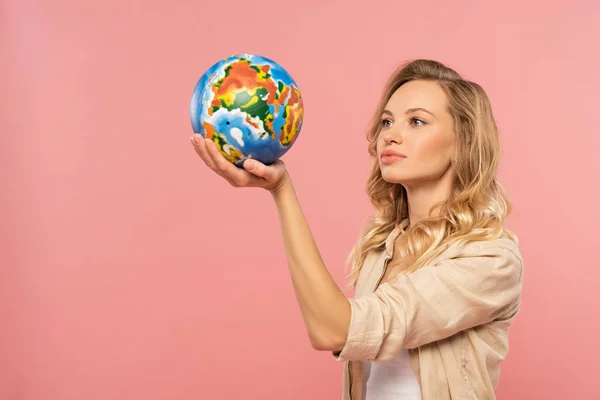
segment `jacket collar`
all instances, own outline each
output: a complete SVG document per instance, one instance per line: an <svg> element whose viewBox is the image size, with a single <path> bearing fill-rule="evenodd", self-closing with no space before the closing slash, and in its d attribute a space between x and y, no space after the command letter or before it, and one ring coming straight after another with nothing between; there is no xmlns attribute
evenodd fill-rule
<svg viewBox="0 0 600 400"><path fill-rule="evenodd" d="M394 245L396 239L408 226L409 222L408 217L396 225L386 239L385 244L385 249L387 257L391 257L393 253Z"/></svg>

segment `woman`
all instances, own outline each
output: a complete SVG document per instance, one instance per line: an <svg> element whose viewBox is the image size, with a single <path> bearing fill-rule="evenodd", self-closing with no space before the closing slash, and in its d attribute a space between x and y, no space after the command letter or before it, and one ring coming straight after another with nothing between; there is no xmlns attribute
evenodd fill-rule
<svg viewBox="0 0 600 400"><path fill-rule="evenodd" d="M212 142L195 135L192 140L196 152L209 167L235 186L253 186L270 190L279 214L290 271L300 308L312 346L317 350L332 351L335 359L345 363L343 399L361 400L426 399L493 399L499 376L499 365L508 352L508 330L519 310L522 285L522 260L515 235L503 229L503 223L510 211L510 204L496 178L500 152L498 132L488 97L479 85L462 79L456 72L435 61L418 59L405 65L393 74L384 91L368 134L370 154L375 158L367 186L367 192L374 206L375 216L367 224L353 252L350 282L355 288L355 298L346 298L329 273L323 262L302 212L284 163L279 161L269 166L247 159L241 169L225 160Z"/></svg>

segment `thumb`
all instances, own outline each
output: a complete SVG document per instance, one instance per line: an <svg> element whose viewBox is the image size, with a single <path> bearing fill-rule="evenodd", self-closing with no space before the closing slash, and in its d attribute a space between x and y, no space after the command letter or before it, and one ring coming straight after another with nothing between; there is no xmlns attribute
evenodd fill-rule
<svg viewBox="0 0 600 400"><path fill-rule="evenodd" d="M272 181L276 180L279 174L280 166L281 161L277 161L272 165L268 166L256 160L252 159L248 159L244 161L243 166L247 171L267 181Z"/></svg>

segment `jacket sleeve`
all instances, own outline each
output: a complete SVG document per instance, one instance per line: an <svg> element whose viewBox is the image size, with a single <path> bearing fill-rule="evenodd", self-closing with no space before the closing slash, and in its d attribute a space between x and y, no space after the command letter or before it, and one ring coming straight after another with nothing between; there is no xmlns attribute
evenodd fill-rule
<svg viewBox="0 0 600 400"><path fill-rule="evenodd" d="M520 296L522 284L522 261L519 253L502 246L486 247L479 245L472 251L442 261L435 265L425 266L410 274L401 274L395 281L382 284L375 292L362 297L349 299L351 306L351 320L347 339L342 350L332 352L337 361L355 360L384 360L394 357L403 348L414 348L449 337L460 331L492 321L512 311Z"/></svg>

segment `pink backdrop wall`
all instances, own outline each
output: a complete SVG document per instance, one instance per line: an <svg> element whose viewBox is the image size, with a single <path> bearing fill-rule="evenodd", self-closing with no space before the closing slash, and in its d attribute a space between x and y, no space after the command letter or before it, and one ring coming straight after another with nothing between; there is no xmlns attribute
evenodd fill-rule
<svg viewBox="0 0 600 400"><path fill-rule="evenodd" d="M100 2L7 0L0 11L2 35L1 143L0 398L9 400L234 399L339 399L342 368L327 353L316 352L309 346L287 269L276 213L268 194L255 190L234 190L203 167L190 146L189 98L202 71L223 56L242 52L259 53L282 63L300 84L306 107L305 125L295 146L285 157L324 259L339 283L343 284L345 258L370 207L363 193L369 164L363 131L385 80L400 61L420 57L439 59L483 85L492 99L505 146L501 177L516 206L508 225L519 235L526 264L523 310L511 333L511 352L503 367L498 394L499 399L600 399L598 353L600 292L597 250L599 151L598 122L600 7L597 1L531 2L477 2L324 1L280 2L276 9L252 1L104 1ZM346 158L329 158L332 147Z"/></svg>

